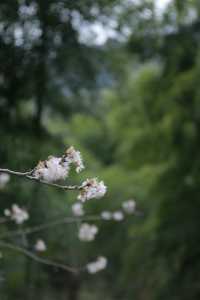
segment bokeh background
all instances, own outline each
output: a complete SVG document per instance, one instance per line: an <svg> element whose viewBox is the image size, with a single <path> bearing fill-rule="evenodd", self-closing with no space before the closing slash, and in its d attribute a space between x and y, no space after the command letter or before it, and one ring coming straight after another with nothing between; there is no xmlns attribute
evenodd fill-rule
<svg viewBox="0 0 200 300"><path fill-rule="evenodd" d="M77 240L77 225L58 226L29 236L27 241L31 246L39 236L48 243L47 252L41 255L71 265L82 265L101 254L109 259L107 270L93 276L82 273L78 276L48 266L44 266L8 249L1 248L0 271L0 300L7 300L56 300L170 300L199 300L200 294L200 122L200 0L194 0L136 0L1 0L0 5L0 167L23 171L32 168L41 159L46 159L49 154L61 155L68 145L73 145L81 151L87 168L80 177L73 175L68 182L78 182L84 178L97 176L105 181L109 193L100 201L92 201L86 205L87 212L96 214L102 210L118 208L124 200L135 198L141 215L127 218L124 222L97 223L101 230L96 240L88 245ZM13 177L7 186L0 191L0 214L14 202L30 210L31 217L25 226L31 226L71 214L71 205L77 196ZM0 235L17 227L13 223L0 225ZM11 242L20 243L17 238L12 238Z"/></svg>

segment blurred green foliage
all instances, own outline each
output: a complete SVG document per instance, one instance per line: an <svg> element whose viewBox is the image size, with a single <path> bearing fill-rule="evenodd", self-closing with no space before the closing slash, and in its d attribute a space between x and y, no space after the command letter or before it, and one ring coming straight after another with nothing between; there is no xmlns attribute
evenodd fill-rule
<svg viewBox="0 0 200 300"><path fill-rule="evenodd" d="M98 213L103 210L116 210L123 201L133 197L137 201L139 216L131 216L121 223L106 222L98 223L100 230L97 240L89 245L79 242L77 238L77 224L57 227L41 232L39 237L44 238L48 245L46 256L71 265L83 265L102 253L109 258L108 270L93 276L82 274L78 276L49 267L40 265L12 251L0 249L4 257L0 260L0 300L37 299L102 300L120 299L127 300L178 300L199 299L200 247L199 227L200 191L199 155L200 135L200 42L199 1L172 1L161 18L155 8L155 1L140 0L134 3L127 1L38 1L5 1L0 4L0 106L0 166L22 171L32 168L40 159L44 159L49 155L60 155L70 144L81 150L87 169L78 177L74 173L68 183L77 182L87 177L99 176L108 185L108 193L103 200L86 203L87 213ZM13 177L6 188L0 191L0 212L14 203L24 206L32 213L27 226L32 226L71 214L71 205L75 199L75 194L56 190ZM117 19L119 39L111 39L102 45L81 43L78 30L73 21L74 14L89 22L110 18ZM25 30L27 24L41 24L41 35L32 40L26 34L21 42L15 38L16 28L20 26ZM22 5L39 7L34 14L25 17L18 12ZM1 225L0 234L15 228L13 224ZM31 234L28 241L30 248L38 238L38 234ZM61 11L66 13L66 18L61 18ZM122 37L123 30L130 33Z"/></svg>

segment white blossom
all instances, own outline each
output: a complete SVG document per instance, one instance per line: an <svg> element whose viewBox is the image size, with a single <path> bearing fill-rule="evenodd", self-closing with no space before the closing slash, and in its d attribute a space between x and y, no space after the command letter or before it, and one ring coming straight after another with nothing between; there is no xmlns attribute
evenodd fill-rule
<svg viewBox="0 0 200 300"><path fill-rule="evenodd" d="M87 223L82 223L79 230L78 236L81 241L89 241L87 242L94 240L97 233L98 233L98 229L96 225L91 225Z"/></svg>
<svg viewBox="0 0 200 300"><path fill-rule="evenodd" d="M36 251L41 252L47 251L46 250L47 248L45 243L42 239L38 239L36 242L34 247Z"/></svg>
<svg viewBox="0 0 200 300"><path fill-rule="evenodd" d="M112 213L108 211L103 211L101 214L101 218L104 220L111 220L112 218Z"/></svg>
<svg viewBox="0 0 200 300"><path fill-rule="evenodd" d="M66 179L68 175L69 171L70 168L68 163L63 161L62 158L55 157L51 156L45 161L41 161L37 166L33 174L36 178L44 180L48 182L53 182L59 180Z"/></svg>
<svg viewBox="0 0 200 300"><path fill-rule="evenodd" d="M25 221L29 219L29 215L27 211L24 209L20 208L17 204L13 204L11 208L12 209L6 209L4 210L4 214L6 217L10 217L11 219L11 220L15 221L16 224L21 224Z"/></svg>
<svg viewBox="0 0 200 300"><path fill-rule="evenodd" d="M113 212L113 220L118 221L122 221L124 218L123 212L121 211L117 211Z"/></svg>
<svg viewBox="0 0 200 300"><path fill-rule="evenodd" d="M84 167L82 159L81 154L80 152L75 150L73 146L69 147L71 148L68 148L65 154L64 160L70 164L75 164L76 168L76 172L78 173L84 169Z"/></svg>
<svg viewBox="0 0 200 300"><path fill-rule="evenodd" d="M88 263L86 266L86 268L88 272L88 273L93 274L98 272L106 268L107 264L107 258L103 257L104 256L99 256L96 261Z"/></svg>
<svg viewBox="0 0 200 300"><path fill-rule="evenodd" d="M4 211L4 215L7 217L10 217L11 215L11 211L9 209L5 209Z"/></svg>
<svg viewBox="0 0 200 300"><path fill-rule="evenodd" d="M9 181L10 179L10 175L5 173L0 173L0 189L3 189Z"/></svg>
<svg viewBox="0 0 200 300"><path fill-rule="evenodd" d="M59 180L63 180L67 178L69 174L71 164L75 164L76 168L76 171L79 172L84 169L84 167L81 156L80 152L75 150L74 147L71 147L66 150L65 154L61 157L57 157L51 156L46 160L44 161L40 161L36 167L33 173L33 176L39 179L46 180L44 181L50 182L54 182Z"/></svg>
<svg viewBox="0 0 200 300"><path fill-rule="evenodd" d="M79 202L75 203L72 205L72 211L75 217L76 216L82 216L84 215L83 204Z"/></svg>
<svg viewBox="0 0 200 300"><path fill-rule="evenodd" d="M78 200L85 201L94 198L100 198L104 196L106 192L107 188L104 184L104 182L103 181L97 182L99 181L95 178L91 178L93 179L88 179L82 183L82 187L81 192L78 197Z"/></svg>
<svg viewBox="0 0 200 300"><path fill-rule="evenodd" d="M125 212L129 214L135 213L134 212L136 208L136 202L134 200L130 199L130 200L125 201L122 203L122 207Z"/></svg>

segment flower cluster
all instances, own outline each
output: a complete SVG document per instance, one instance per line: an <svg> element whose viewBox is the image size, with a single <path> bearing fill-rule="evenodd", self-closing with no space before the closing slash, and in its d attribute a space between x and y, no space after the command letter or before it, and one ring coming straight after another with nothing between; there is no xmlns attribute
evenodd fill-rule
<svg viewBox="0 0 200 300"><path fill-rule="evenodd" d="M107 258L103 257L104 256L99 256L96 261L88 263L86 266L86 268L88 272L88 273L93 274L98 272L106 268L107 264Z"/></svg>
<svg viewBox="0 0 200 300"><path fill-rule="evenodd" d="M4 214L6 217L10 217L11 219L11 220L15 221L16 224L21 224L27 220L29 219L29 215L27 211L24 209L20 208L17 204L13 204L11 208L12 209L6 209L4 210Z"/></svg>
<svg viewBox="0 0 200 300"><path fill-rule="evenodd" d="M34 247L36 251L41 252L47 251L46 250L47 248L45 243L42 239L38 239L36 242Z"/></svg>
<svg viewBox="0 0 200 300"><path fill-rule="evenodd" d="M136 208L136 204L135 200L130 199L130 200L125 201L122 203L122 207L125 213L130 214L134 213Z"/></svg>
<svg viewBox="0 0 200 300"><path fill-rule="evenodd" d="M118 210L113 212L108 211L104 211L101 213L101 217L102 219L107 221L111 220L118 221L122 221L124 219L124 215L122 211Z"/></svg>
<svg viewBox="0 0 200 300"><path fill-rule="evenodd" d="M5 173L0 173L0 189L3 189L9 181L10 179L10 175Z"/></svg>
<svg viewBox="0 0 200 300"><path fill-rule="evenodd" d="M81 154L80 152L75 150L73 146L72 146L66 150L65 157L65 162L68 162L69 164L69 165L73 163L76 167L76 172L78 173L82 171L85 167L84 167L82 159Z"/></svg>
<svg viewBox="0 0 200 300"><path fill-rule="evenodd" d="M109 211L104 211L101 213L101 217L102 219L107 221L112 220L112 213Z"/></svg>
<svg viewBox="0 0 200 300"><path fill-rule="evenodd" d="M113 220L118 221L122 221L124 219L124 215L122 211L118 210L118 211L113 212Z"/></svg>
<svg viewBox="0 0 200 300"><path fill-rule="evenodd" d="M73 204L72 207L72 211L73 215L79 217L79 216L83 216L84 215L83 204L79 202L77 202Z"/></svg>
<svg viewBox="0 0 200 300"><path fill-rule="evenodd" d="M62 158L61 158L50 156L47 160L43 161L40 161L36 167L33 174L36 178L44 180L48 182L53 182L59 180L64 179L68 176L69 170L69 165L62 160Z"/></svg>
<svg viewBox="0 0 200 300"><path fill-rule="evenodd" d="M75 217L81 217L85 215L84 206L83 202L95 198L99 199L105 195L107 188L102 180L101 182L96 178L87 179L79 185L69 186L64 186L57 184L50 184L60 180L65 180L69 175L70 169L74 166L77 173L81 172L84 168L84 166L80 152L74 149L74 147L69 147L61 157L50 156L45 160L39 162L33 171L21 173L9 170L8 173L21 176L33 180L37 179L44 184L59 187L66 190L69 189L79 191L78 201L71 206L72 213ZM101 217L97 216L97 220L101 219L106 220L122 221L124 219L125 213L129 214L134 212L135 208L135 204L134 200L128 200L122 204L122 210L117 210L113 212L108 211L104 211L101 213ZM13 204L10 209L4 209L4 215L17 224L21 224L29 219L29 214L24 208L20 208L17 204ZM82 241L90 242L94 240L99 230L97 226L93 224L82 223L78 231L78 238ZM107 259L103 256L99 256L95 261L89 262L86 266L87 273L93 274L106 268L107 264ZM37 252L43 252L47 250L46 243L41 239L37 239L32 249ZM0 188L4 187L9 180L10 176L9 174L5 173L0 174ZM76 222L76 218L69 219ZM93 218L88 217L88 220L92 220ZM6 170L0 169L3 172L8 171ZM96 215L94 219L96 221Z"/></svg>
<svg viewBox="0 0 200 300"><path fill-rule="evenodd" d="M122 207L123 211L121 210L117 210L113 212L107 211L105 211L101 212L101 217L103 220L110 221L110 220L121 221L125 218L124 213L129 214L133 214L135 212L136 208L136 202L134 200L130 199L130 200L125 201L122 203Z"/></svg>
<svg viewBox="0 0 200 300"><path fill-rule="evenodd" d="M79 231L78 236L81 241L86 241L88 242L94 240L97 233L98 233L98 229L96 225L91 225L87 223L82 223L84 224L81 224Z"/></svg>
<svg viewBox="0 0 200 300"><path fill-rule="evenodd" d="M66 150L65 154L61 157L56 157L52 156L48 157L48 159L44 161L40 161L36 167L32 175L38 179L42 179L48 182L53 182L66 179L68 176L71 164L74 164L76 167L76 171L77 173L84 169L84 167L80 153L80 152L75 150L74 147L70 147L70 148Z"/></svg>
<svg viewBox="0 0 200 300"><path fill-rule="evenodd" d="M80 200L83 202L84 202L93 198L100 198L104 196L106 192L107 188L104 184L104 182L103 181L97 182L99 181L95 178L91 178L93 179L88 179L82 183L81 190L80 194L78 196L78 200Z"/></svg>

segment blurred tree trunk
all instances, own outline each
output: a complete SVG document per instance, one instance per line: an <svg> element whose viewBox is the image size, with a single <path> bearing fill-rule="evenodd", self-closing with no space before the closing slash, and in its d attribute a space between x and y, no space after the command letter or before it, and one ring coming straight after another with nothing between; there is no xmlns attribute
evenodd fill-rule
<svg viewBox="0 0 200 300"><path fill-rule="evenodd" d="M41 60L39 64L38 65L38 69L36 73L38 77L37 76L36 93L36 110L35 121L36 129L40 129L42 120L43 110L45 98L46 82L46 71L45 60L44 55L45 51L43 51L43 55L41 52L40 60Z"/></svg>
<svg viewBox="0 0 200 300"><path fill-rule="evenodd" d="M67 281L69 282L68 289L68 295L66 299L67 300L78 300L79 298L79 292L81 283L80 280L79 276L73 275L71 277L70 275L70 280ZM69 277L68 278L69 280Z"/></svg>
<svg viewBox="0 0 200 300"><path fill-rule="evenodd" d="M47 75L47 65L46 67L48 52L48 44L47 31L48 9L48 5L44 2L41 1L39 7L38 13L39 15L39 19L41 23L41 27L42 33L41 38L41 42L38 48L38 63L36 69L36 108L35 121L36 129L40 130L41 128L42 119L46 94L48 76Z"/></svg>

